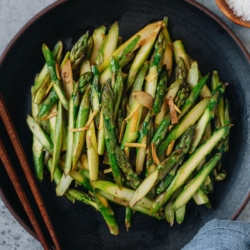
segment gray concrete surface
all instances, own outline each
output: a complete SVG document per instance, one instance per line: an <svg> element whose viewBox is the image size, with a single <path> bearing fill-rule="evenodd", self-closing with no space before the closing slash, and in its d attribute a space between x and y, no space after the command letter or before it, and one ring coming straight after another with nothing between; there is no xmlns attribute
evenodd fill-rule
<svg viewBox="0 0 250 250"><path fill-rule="evenodd" d="M41 1L37 0L0 0L0 55L16 33L20 30L21 27L37 13L44 8L56 0L45 0ZM25 231L13 217L5 206L0 198L0 250L35 250L42 249L41 244ZM245 45L250 53L250 30L236 25L232 23L221 14L213 0L198 0L196 1L204 5L211 10L223 20L232 29ZM243 221L250 222L250 203L248 205L238 219Z"/></svg>

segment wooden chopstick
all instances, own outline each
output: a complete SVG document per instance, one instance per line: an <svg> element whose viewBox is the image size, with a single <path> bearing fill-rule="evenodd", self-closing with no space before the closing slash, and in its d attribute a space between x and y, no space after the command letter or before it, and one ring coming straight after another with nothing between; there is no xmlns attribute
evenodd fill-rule
<svg viewBox="0 0 250 250"><path fill-rule="evenodd" d="M33 211L26 195L23 189L18 177L12 164L5 148L0 138L0 159L2 162L11 181L17 194L32 225L38 237L38 238L42 245L44 249L48 250L50 249L48 244L46 241L38 222Z"/></svg>
<svg viewBox="0 0 250 250"><path fill-rule="evenodd" d="M33 195L42 217L51 237L56 249L59 250L61 249L59 242L56 236L55 231L52 224L47 211L43 200L35 180L34 176L28 163L28 161L23 148L12 121L6 105L2 96L0 92L0 115L10 139L15 151L20 163L26 178Z"/></svg>

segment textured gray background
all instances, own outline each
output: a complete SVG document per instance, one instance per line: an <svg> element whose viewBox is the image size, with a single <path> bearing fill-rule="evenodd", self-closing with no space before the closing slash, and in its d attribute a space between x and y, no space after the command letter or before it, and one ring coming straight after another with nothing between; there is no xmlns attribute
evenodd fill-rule
<svg viewBox="0 0 250 250"><path fill-rule="evenodd" d="M41 1L37 0L0 0L0 56L8 44L14 36L22 27L29 20L37 13L47 6L56 1L54 0L45 0ZM42 249L41 244L25 231L13 217L7 209L0 198L0 250L35 250ZM237 26L225 18L218 9L214 1L212 0L198 0L196 1L204 5L222 19L232 29L245 45L250 53L250 29ZM239 220L250 222L250 203L245 209L238 219Z"/></svg>

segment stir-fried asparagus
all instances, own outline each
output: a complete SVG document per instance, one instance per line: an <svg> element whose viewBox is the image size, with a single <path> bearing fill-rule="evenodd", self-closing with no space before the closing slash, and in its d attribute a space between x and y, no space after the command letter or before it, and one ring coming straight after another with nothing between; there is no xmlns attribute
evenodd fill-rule
<svg viewBox="0 0 250 250"><path fill-rule="evenodd" d="M228 151L229 132L231 125L228 100L223 96L227 85L220 83L218 71L213 71L210 90L209 73L202 78L198 63L185 50L183 41L179 40L172 42L168 28L168 17L162 20L148 25L126 41L121 37L117 21L112 25L107 34L104 26L95 29L93 34L86 32L64 56L62 61L62 43L58 42L52 53L45 44L41 47L45 58L45 65L36 78L32 91L32 116L27 116L27 123L33 134L33 153L35 172L40 182L44 177L44 163L56 185L55 191L58 196L65 196L72 202L77 200L91 206L101 213L111 233L116 235L120 232L112 206L112 202L125 207L125 224L127 231L132 227L132 217L135 211L159 219L166 218L172 227L175 221L180 225L185 218L189 200L193 198L197 205L204 205L210 209L209 193L215 190L214 181L223 181L227 176L220 156Z"/></svg>

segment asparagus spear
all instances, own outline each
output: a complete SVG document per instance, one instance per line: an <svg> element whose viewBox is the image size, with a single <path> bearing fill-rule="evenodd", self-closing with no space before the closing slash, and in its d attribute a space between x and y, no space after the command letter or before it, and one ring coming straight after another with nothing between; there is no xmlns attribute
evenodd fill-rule
<svg viewBox="0 0 250 250"><path fill-rule="evenodd" d="M38 75L35 80L34 87L32 90L33 97L35 102L38 104L39 104L39 101L35 99L37 99L38 98L37 93L40 88L46 79L47 79L49 75L49 71L46 62L41 71ZM56 61L56 63L60 63L62 56L63 45L61 41L58 41L54 48L52 52L52 54ZM39 99L43 97L41 96L40 96Z"/></svg>
<svg viewBox="0 0 250 250"><path fill-rule="evenodd" d="M143 143L147 144L148 140L148 135L150 127L150 121L152 118L152 117L149 111L146 117L141 126L139 133L138 143ZM138 148L136 151L136 173L139 174L142 172L144 163L147 150L146 148Z"/></svg>
<svg viewBox="0 0 250 250"><path fill-rule="evenodd" d="M43 130L37 122L32 117L28 115L26 121L30 129L33 134L43 146L46 150L47 151L52 155L54 150L54 146L50 138Z"/></svg>
<svg viewBox="0 0 250 250"><path fill-rule="evenodd" d="M132 223L133 211L131 208L127 207L126 206L125 215L125 223L126 231L128 232L131 227L132 227Z"/></svg>
<svg viewBox="0 0 250 250"><path fill-rule="evenodd" d="M55 90L54 89L53 87L50 92L46 98L42 103L39 108L39 111L37 115L37 118L40 118L47 114L51 109L54 104L55 104L58 99L58 97Z"/></svg>
<svg viewBox="0 0 250 250"><path fill-rule="evenodd" d="M61 150L62 138L62 106L60 101L58 104L58 112L56 118L56 124L54 138L54 146L53 159L51 173L51 182L53 179L54 173L56 168L58 164L59 159Z"/></svg>
<svg viewBox="0 0 250 250"><path fill-rule="evenodd" d="M154 115L160 113L161 107L163 102L166 89L167 85L167 73L168 72L164 71L163 72L160 79L156 89L156 94L153 106L153 113Z"/></svg>
<svg viewBox="0 0 250 250"><path fill-rule="evenodd" d="M116 48L119 35L119 29L118 24L116 21L111 27L107 36L105 37L101 47L100 47L96 61L97 65L101 65L104 61L109 59L109 58L115 50Z"/></svg>
<svg viewBox="0 0 250 250"><path fill-rule="evenodd" d="M91 181L95 181L98 179L99 161L99 157L97 151L97 143L95 130L94 121L92 120L86 133L86 143L87 147L88 163L90 175L90 179ZM91 117L92 113L93 112L90 112L89 117Z"/></svg>
<svg viewBox="0 0 250 250"><path fill-rule="evenodd" d="M77 111L79 104L79 95L78 90L79 82L76 82L74 85L74 89L71 97L69 103L69 114L68 123L67 142L66 156L65 163L65 167L64 171L65 175L68 175L72 168L72 164L73 146L74 135L73 132L70 130L74 129L77 115Z"/></svg>
<svg viewBox="0 0 250 250"><path fill-rule="evenodd" d="M150 35L150 40L141 46L130 68L129 73L126 84L126 90L130 88L134 82L139 70L141 70L140 69L145 61L148 57L153 46L155 42L158 32L155 32Z"/></svg>
<svg viewBox="0 0 250 250"><path fill-rule="evenodd" d="M214 112L220 99L221 95L224 91L221 87L220 85L214 92L212 96L206 109L203 114L198 121L197 124L195 131L195 137L192 143L191 150L190 148L190 153L194 152L195 149L198 145L207 126L207 125L214 116Z"/></svg>
<svg viewBox="0 0 250 250"><path fill-rule="evenodd" d="M89 114L90 106L90 88L87 88L87 89L84 95L80 104L78 114L77 116L75 128L81 128L85 126L87 122ZM86 130L81 131L77 132L74 133L72 155L72 169L76 169L77 163L79 159L81 152L83 148L86 136Z"/></svg>
<svg viewBox="0 0 250 250"><path fill-rule="evenodd" d="M128 202L122 199L116 197L103 191L99 189L96 189L96 192L103 197L104 197L109 200L117 204L128 207ZM133 211L137 211L147 215L155 218L159 220L164 219L164 214L161 212L160 212L156 214L150 214L150 212L149 208L144 207L137 204L132 209Z"/></svg>
<svg viewBox="0 0 250 250"><path fill-rule="evenodd" d="M166 47L164 52L163 59L163 65L166 65L166 68L168 73L168 77L170 77L172 73L173 58L173 54L172 45L171 39L167 28L168 24L168 17L164 17L163 20L165 24L166 25L162 28L162 32L165 40L165 47Z"/></svg>
<svg viewBox="0 0 250 250"><path fill-rule="evenodd" d="M82 59L86 54L86 52L88 45L89 34L87 31L86 33L79 38L79 39L74 45L71 50L70 54L70 58L72 66L72 69L75 70L78 66L80 63Z"/></svg>
<svg viewBox="0 0 250 250"><path fill-rule="evenodd" d="M114 97L112 88L110 82L107 82L105 86L103 88L102 97L103 117L104 115L105 141L107 150L113 175L116 183L117 183L117 185L121 187L122 185L122 181L121 172L119 166L118 166L116 157L115 152L115 142L116 144L113 116L113 101Z"/></svg>
<svg viewBox="0 0 250 250"><path fill-rule="evenodd" d="M90 62L92 66L95 62L99 51L101 47L104 40L106 30L105 25L104 27L103 25L99 27L94 30L93 34L94 46L91 56L90 61Z"/></svg>
<svg viewBox="0 0 250 250"><path fill-rule="evenodd" d="M68 102L65 96L64 90L61 88L59 79L58 78L56 71L55 61L53 56L51 52L48 47L44 44L42 45L42 49L50 74L51 78L53 82L53 87L59 99L66 110L68 110Z"/></svg>
<svg viewBox="0 0 250 250"><path fill-rule="evenodd" d="M181 40L176 40L176 41L172 43L173 48L174 56L176 63L181 57L184 60L186 69L187 71L190 67L189 59L187 55L183 44Z"/></svg>
<svg viewBox="0 0 250 250"><path fill-rule="evenodd" d="M140 38L140 36L136 36L124 49L120 54L116 55L111 55L111 57L116 59L118 61L120 68L122 68L126 65L133 59L134 55L133 50L134 52L135 48L137 45ZM108 79L111 78L111 74L109 64L108 66L105 70L101 75L100 78L100 82L102 85L105 84ZM127 79L123 79L124 81Z"/></svg>
<svg viewBox="0 0 250 250"><path fill-rule="evenodd" d="M34 165L36 176L40 182L41 181L43 180L44 161L44 150L43 146L36 137L36 136L33 135L32 151L33 157ZM32 101L32 116L34 119L37 115L38 111L38 105ZM33 88L32 86L31 93ZM33 101L33 98L32 99Z"/></svg>

